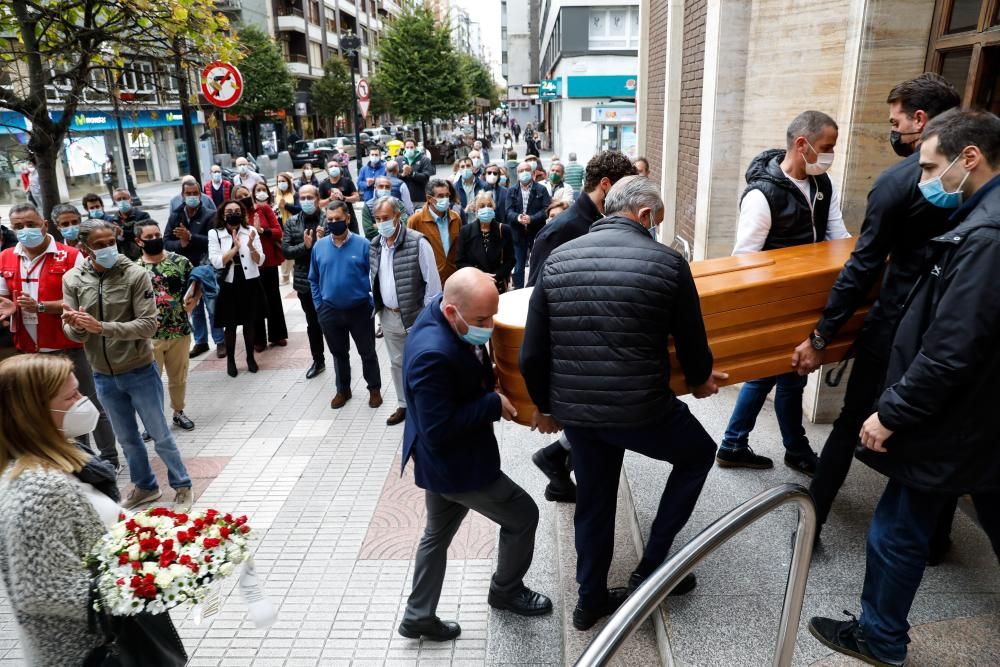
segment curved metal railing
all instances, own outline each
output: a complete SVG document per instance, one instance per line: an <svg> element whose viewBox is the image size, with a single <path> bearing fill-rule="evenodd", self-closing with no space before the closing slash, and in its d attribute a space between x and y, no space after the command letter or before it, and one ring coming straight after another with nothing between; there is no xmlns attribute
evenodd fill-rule
<svg viewBox="0 0 1000 667"><path fill-rule="evenodd" d="M795 539L780 621L775 654L772 663L773 667L787 667L791 664L811 557L816 525L815 508L811 497L805 488L797 484L786 483L763 492L748 500L708 526L650 575L616 612L579 658L576 665L586 667L601 667L607 665L624 643L657 608L679 582L699 563L723 544L772 511L787 504L796 504L799 510Z"/></svg>

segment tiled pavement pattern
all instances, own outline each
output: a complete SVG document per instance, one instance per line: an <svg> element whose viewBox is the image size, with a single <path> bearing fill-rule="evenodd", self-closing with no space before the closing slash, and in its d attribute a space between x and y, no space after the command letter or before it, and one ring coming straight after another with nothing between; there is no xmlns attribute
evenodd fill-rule
<svg viewBox="0 0 1000 667"><path fill-rule="evenodd" d="M270 629L257 629L245 620L245 607L231 580L224 585L221 613L196 625L187 610L174 615L194 666L459 665L571 665L594 633L576 633L567 623L575 600L572 507L543 501L544 480L529 461L530 453L548 439L507 422L497 427L505 470L535 498L541 510L534 563L525 583L553 597L557 614L531 620L488 609L486 597L495 556L495 527L471 513L453 548L439 613L458 620L464 629L460 641L438 644L408 640L395 634L412 578L412 552L422 526L422 497L412 488L410 474L400 478L398 455L402 426L386 427L384 422L395 406L386 353L379 341L385 406L369 410L357 356L353 376L355 398L337 412L328 407L334 388L332 359L325 374L309 382L303 378L309 360L300 305L291 293L284 301L290 333L289 346L259 353L260 373L248 374L241 354L239 378L229 379L211 352L191 367L187 412L198 425L192 433L174 431L194 479L198 506L247 513L257 533L256 559L267 593L280 615ZM700 585L694 594L665 604L663 615L678 665L761 665L770 662L794 517L787 511L767 518L698 567ZM913 610L914 632L914 665L1000 665L1000 573L988 543L968 518L956 520L956 548L946 564L929 571ZM882 480L866 467L856 464L824 537L825 546L814 561L803 617L857 609L864 564L864 532ZM781 446L770 403L761 416L753 447L780 462L774 471L713 471L692 520L678 541L685 540L730 508L763 489L786 480L805 481L780 465ZM629 454L626 469L641 531L647 531L669 466ZM693 410L714 436L720 437L737 391L727 388L718 398L694 403ZM0 666L22 664L16 628L7 600L0 591ZM635 560L623 503L619 502L619 527L611 585L622 585ZM653 626L648 621L620 654L618 664L654 665ZM794 664L847 665L813 640L802 625ZM806 426L815 447L823 441L828 427Z"/></svg>

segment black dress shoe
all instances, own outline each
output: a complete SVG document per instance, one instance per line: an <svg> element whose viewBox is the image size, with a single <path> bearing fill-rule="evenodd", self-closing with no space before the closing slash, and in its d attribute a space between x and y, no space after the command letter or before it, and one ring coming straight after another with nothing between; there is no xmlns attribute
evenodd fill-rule
<svg viewBox="0 0 1000 667"><path fill-rule="evenodd" d="M403 621L398 627L398 633L404 637L412 639L418 639L423 638L432 641L442 642L456 639L461 633L461 629L458 623L435 618L429 621L411 622Z"/></svg>
<svg viewBox="0 0 1000 667"><path fill-rule="evenodd" d="M695 573L688 573L674 588L669 595L670 597L684 595L692 591L697 585L697 579ZM637 572L633 572L630 577L627 585L627 589L630 595L644 582L647 577L643 576Z"/></svg>
<svg viewBox="0 0 1000 667"><path fill-rule="evenodd" d="M590 608L581 607L579 602L574 610L572 619L573 625L577 630L584 631L589 629L601 618L609 615L615 612L627 598L629 593L626 588L615 588L608 590L608 597L604 604L598 607Z"/></svg>
<svg viewBox="0 0 1000 667"><path fill-rule="evenodd" d="M550 613L553 608L551 600L545 595L533 591L523 586L519 591L511 594L502 594L491 591L488 597L488 604L495 609L506 610L522 616L538 616Z"/></svg>
<svg viewBox="0 0 1000 667"><path fill-rule="evenodd" d="M306 375L306 379L312 379L325 371L325 364L321 364L313 363L307 371Z"/></svg>
<svg viewBox="0 0 1000 667"><path fill-rule="evenodd" d="M547 447L539 449L532 456L532 460L539 469L549 480L544 493L546 500L557 502L576 502L576 487L571 478L567 466L567 454L560 444L554 443ZM555 456L551 455L548 451L555 451Z"/></svg>
<svg viewBox="0 0 1000 667"><path fill-rule="evenodd" d="M819 458L815 453L811 452L803 456L794 456L785 455L784 460L785 465L794 470L810 477L814 477L819 463Z"/></svg>
<svg viewBox="0 0 1000 667"><path fill-rule="evenodd" d="M576 503L576 486L571 479L567 478L558 480L552 481L547 485L544 491L544 496L546 500L553 502Z"/></svg>
<svg viewBox="0 0 1000 667"><path fill-rule="evenodd" d="M811 634L824 645L840 653L850 656L867 664L883 667L898 667L905 664L905 660L901 662L890 662L881 659L873 653L866 640L858 621L849 613L850 620L844 621L821 617L812 617L808 623L808 628Z"/></svg>
<svg viewBox="0 0 1000 667"><path fill-rule="evenodd" d="M193 358L205 353L210 349L207 343L196 343L191 349L189 353L189 358Z"/></svg>

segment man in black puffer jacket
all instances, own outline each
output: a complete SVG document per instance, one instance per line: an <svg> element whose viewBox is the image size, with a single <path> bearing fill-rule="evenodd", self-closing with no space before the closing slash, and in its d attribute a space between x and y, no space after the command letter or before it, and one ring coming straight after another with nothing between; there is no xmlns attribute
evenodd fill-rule
<svg viewBox="0 0 1000 667"><path fill-rule="evenodd" d="M906 663L909 625L906 619L922 578L933 532L957 495L971 493L979 521L1000 557L1000 450L997 446L1000 360L1000 293L993 278L1000 263L1000 118L988 112L951 110L933 119L924 130L920 149L921 191L931 205L956 210L950 218L957 226L930 241L929 261L913 290L894 335L885 388L876 410L862 426L859 459L890 478L869 526L861 618L855 620L811 619L808 626L813 635L830 648L877 665L901 665Z"/></svg>
<svg viewBox="0 0 1000 667"><path fill-rule="evenodd" d="M628 175L611 188L604 203L607 217L593 225L590 233L560 246L548 259L532 294L519 366L537 410L535 424L544 433L556 432L564 424L570 441L579 490L575 518L579 601L573 615L573 626L584 631L623 602L626 596L665 560L674 539L689 518L713 462L716 444L670 388L669 339L672 335L683 371L695 397L702 398L718 392L716 381L727 376L712 371L713 358L707 342L697 291L688 265L677 252L653 240L649 231L663 219L663 205L655 184L646 178ZM618 481L625 449L673 464L642 560L630 578L628 589L607 589L607 578L612 558ZM696 582L692 574L674 589L679 594L692 590Z"/></svg>
<svg viewBox="0 0 1000 667"><path fill-rule="evenodd" d="M286 222L282 239L282 253L286 259L294 260L293 286L296 292L306 318L308 338L313 362L305 375L308 380L325 371L325 355L323 335L313 299L308 275L310 270L312 246L324 234L323 214L318 205L319 190L313 185L301 185L298 195L301 212L293 216Z"/></svg>

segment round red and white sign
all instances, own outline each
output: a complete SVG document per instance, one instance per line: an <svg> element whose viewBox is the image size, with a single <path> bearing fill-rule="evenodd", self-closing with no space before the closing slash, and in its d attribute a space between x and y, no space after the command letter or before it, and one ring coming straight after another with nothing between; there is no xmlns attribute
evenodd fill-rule
<svg viewBox="0 0 1000 667"><path fill-rule="evenodd" d="M238 69L233 65L227 62L213 61L202 70L201 77L201 85L204 96L211 104L223 108L227 108L236 104L242 96L243 90L243 79Z"/></svg>
<svg viewBox="0 0 1000 667"><path fill-rule="evenodd" d="M370 91L369 84L367 80L361 77L357 84L357 96L359 100L369 100Z"/></svg>

